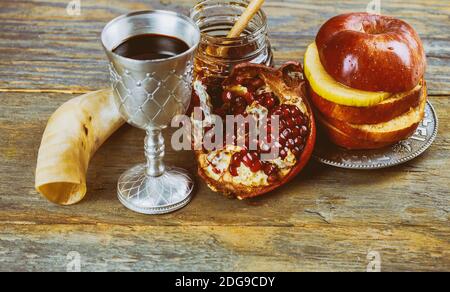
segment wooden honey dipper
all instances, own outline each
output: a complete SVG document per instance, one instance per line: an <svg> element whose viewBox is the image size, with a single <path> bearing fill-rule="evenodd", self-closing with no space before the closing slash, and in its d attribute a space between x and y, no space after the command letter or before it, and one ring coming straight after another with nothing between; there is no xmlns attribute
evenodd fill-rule
<svg viewBox="0 0 450 292"><path fill-rule="evenodd" d="M249 4L248 6L229 32L227 36L227 38L235 38L239 37L246 28L254 16L254 15L258 13L258 12L262 6L264 4L265 0L252 0ZM219 56L223 56L227 54L228 49L224 47L221 47L217 52Z"/></svg>
<svg viewBox="0 0 450 292"><path fill-rule="evenodd" d="M259 11L265 0L252 0L244 12L227 35L227 38L236 38L240 36L241 34L246 28L254 16Z"/></svg>

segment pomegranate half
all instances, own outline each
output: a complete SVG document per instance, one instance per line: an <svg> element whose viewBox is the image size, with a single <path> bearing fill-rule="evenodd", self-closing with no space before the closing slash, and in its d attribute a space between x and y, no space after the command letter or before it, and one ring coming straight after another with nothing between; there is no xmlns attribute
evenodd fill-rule
<svg viewBox="0 0 450 292"><path fill-rule="evenodd" d="M223 118L228 115L266 115L269 122L265 129L276 143L272 143L270 147L277 147L278 156L268 160L261 159L263 153L267 153L270 149L259 141L256 149L249 147L249 132L248 125L245 131L245 144L240 147L236 144L237 132L231 133L233 137L229 139L223 138L223 142L233 140L231 144L224 142L223 148L209 151L205 149L195 151L198 164L198 173L212 190L240 199L255 197L269 192L290 181L304 168L311 156L314 147L316 136L316 127L312 111L306 97L306 87L304 79L302 66L296 62L288 62L278 69L254 64L243 64L236 66L232 73L223 83L221 88L207 88L202 79L195 81L194 85L192 106L201 108L205 114L214 114ZM274 139L269 118L276 114L279 118L279 128L278 139ZM203 113L202 119L206 118Z"/></svg>

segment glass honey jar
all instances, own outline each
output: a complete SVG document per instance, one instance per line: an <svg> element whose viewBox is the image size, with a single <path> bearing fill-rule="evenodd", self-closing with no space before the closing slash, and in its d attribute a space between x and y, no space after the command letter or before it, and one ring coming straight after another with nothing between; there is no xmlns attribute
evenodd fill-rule
<svg viewBox="0 0 450 292"><path fill-rule="evenodd" d="M208 91L214 91L214 87L219 90L224 79L229 76L234 66L238 64L247 62L271 66L273 62L273 55L268 36L268 28L266 15L262 9L254 16L241 36L236 38L226 38L228 33L247 7L250 2L246 0L205 0L199 2L191 11L191 17L199 27L202 34L200 43L194 60L194 74L195 78L202 78L203 82L207 85Z"/></svg>

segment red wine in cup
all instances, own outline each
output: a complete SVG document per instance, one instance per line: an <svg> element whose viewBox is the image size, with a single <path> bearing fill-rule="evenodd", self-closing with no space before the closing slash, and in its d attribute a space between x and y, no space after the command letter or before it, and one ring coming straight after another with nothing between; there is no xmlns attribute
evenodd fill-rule
<svg viewBox="0 0 450 292"><path fill-rule="evenodd" d="M132 59L145 61L150 60L165 59L179 55L189 50L189 46L183 41L175 37L171 36L156 34L143 34L134 36L126 40L114 49L113 52L121 56Z"/></svg>

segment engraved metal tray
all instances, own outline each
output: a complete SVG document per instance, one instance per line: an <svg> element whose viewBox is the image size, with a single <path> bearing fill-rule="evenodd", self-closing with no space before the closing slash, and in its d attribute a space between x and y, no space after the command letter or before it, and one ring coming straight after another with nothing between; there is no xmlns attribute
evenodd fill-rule
<svg viewBox="0 0 450 292"><path fill-rule="evenodd" d="M390 167L407 162L417 157L426 151L432 144L437 136L438 128L438 119L435 111L430 102L427 102L424 118L413 136L408 139L391 146L380 149L372 150L347 150L333 144L323 135L318 135L317 145L315 149L314 158L320 162L329 165L341 168L352 169L378 169Z"/></svg>

